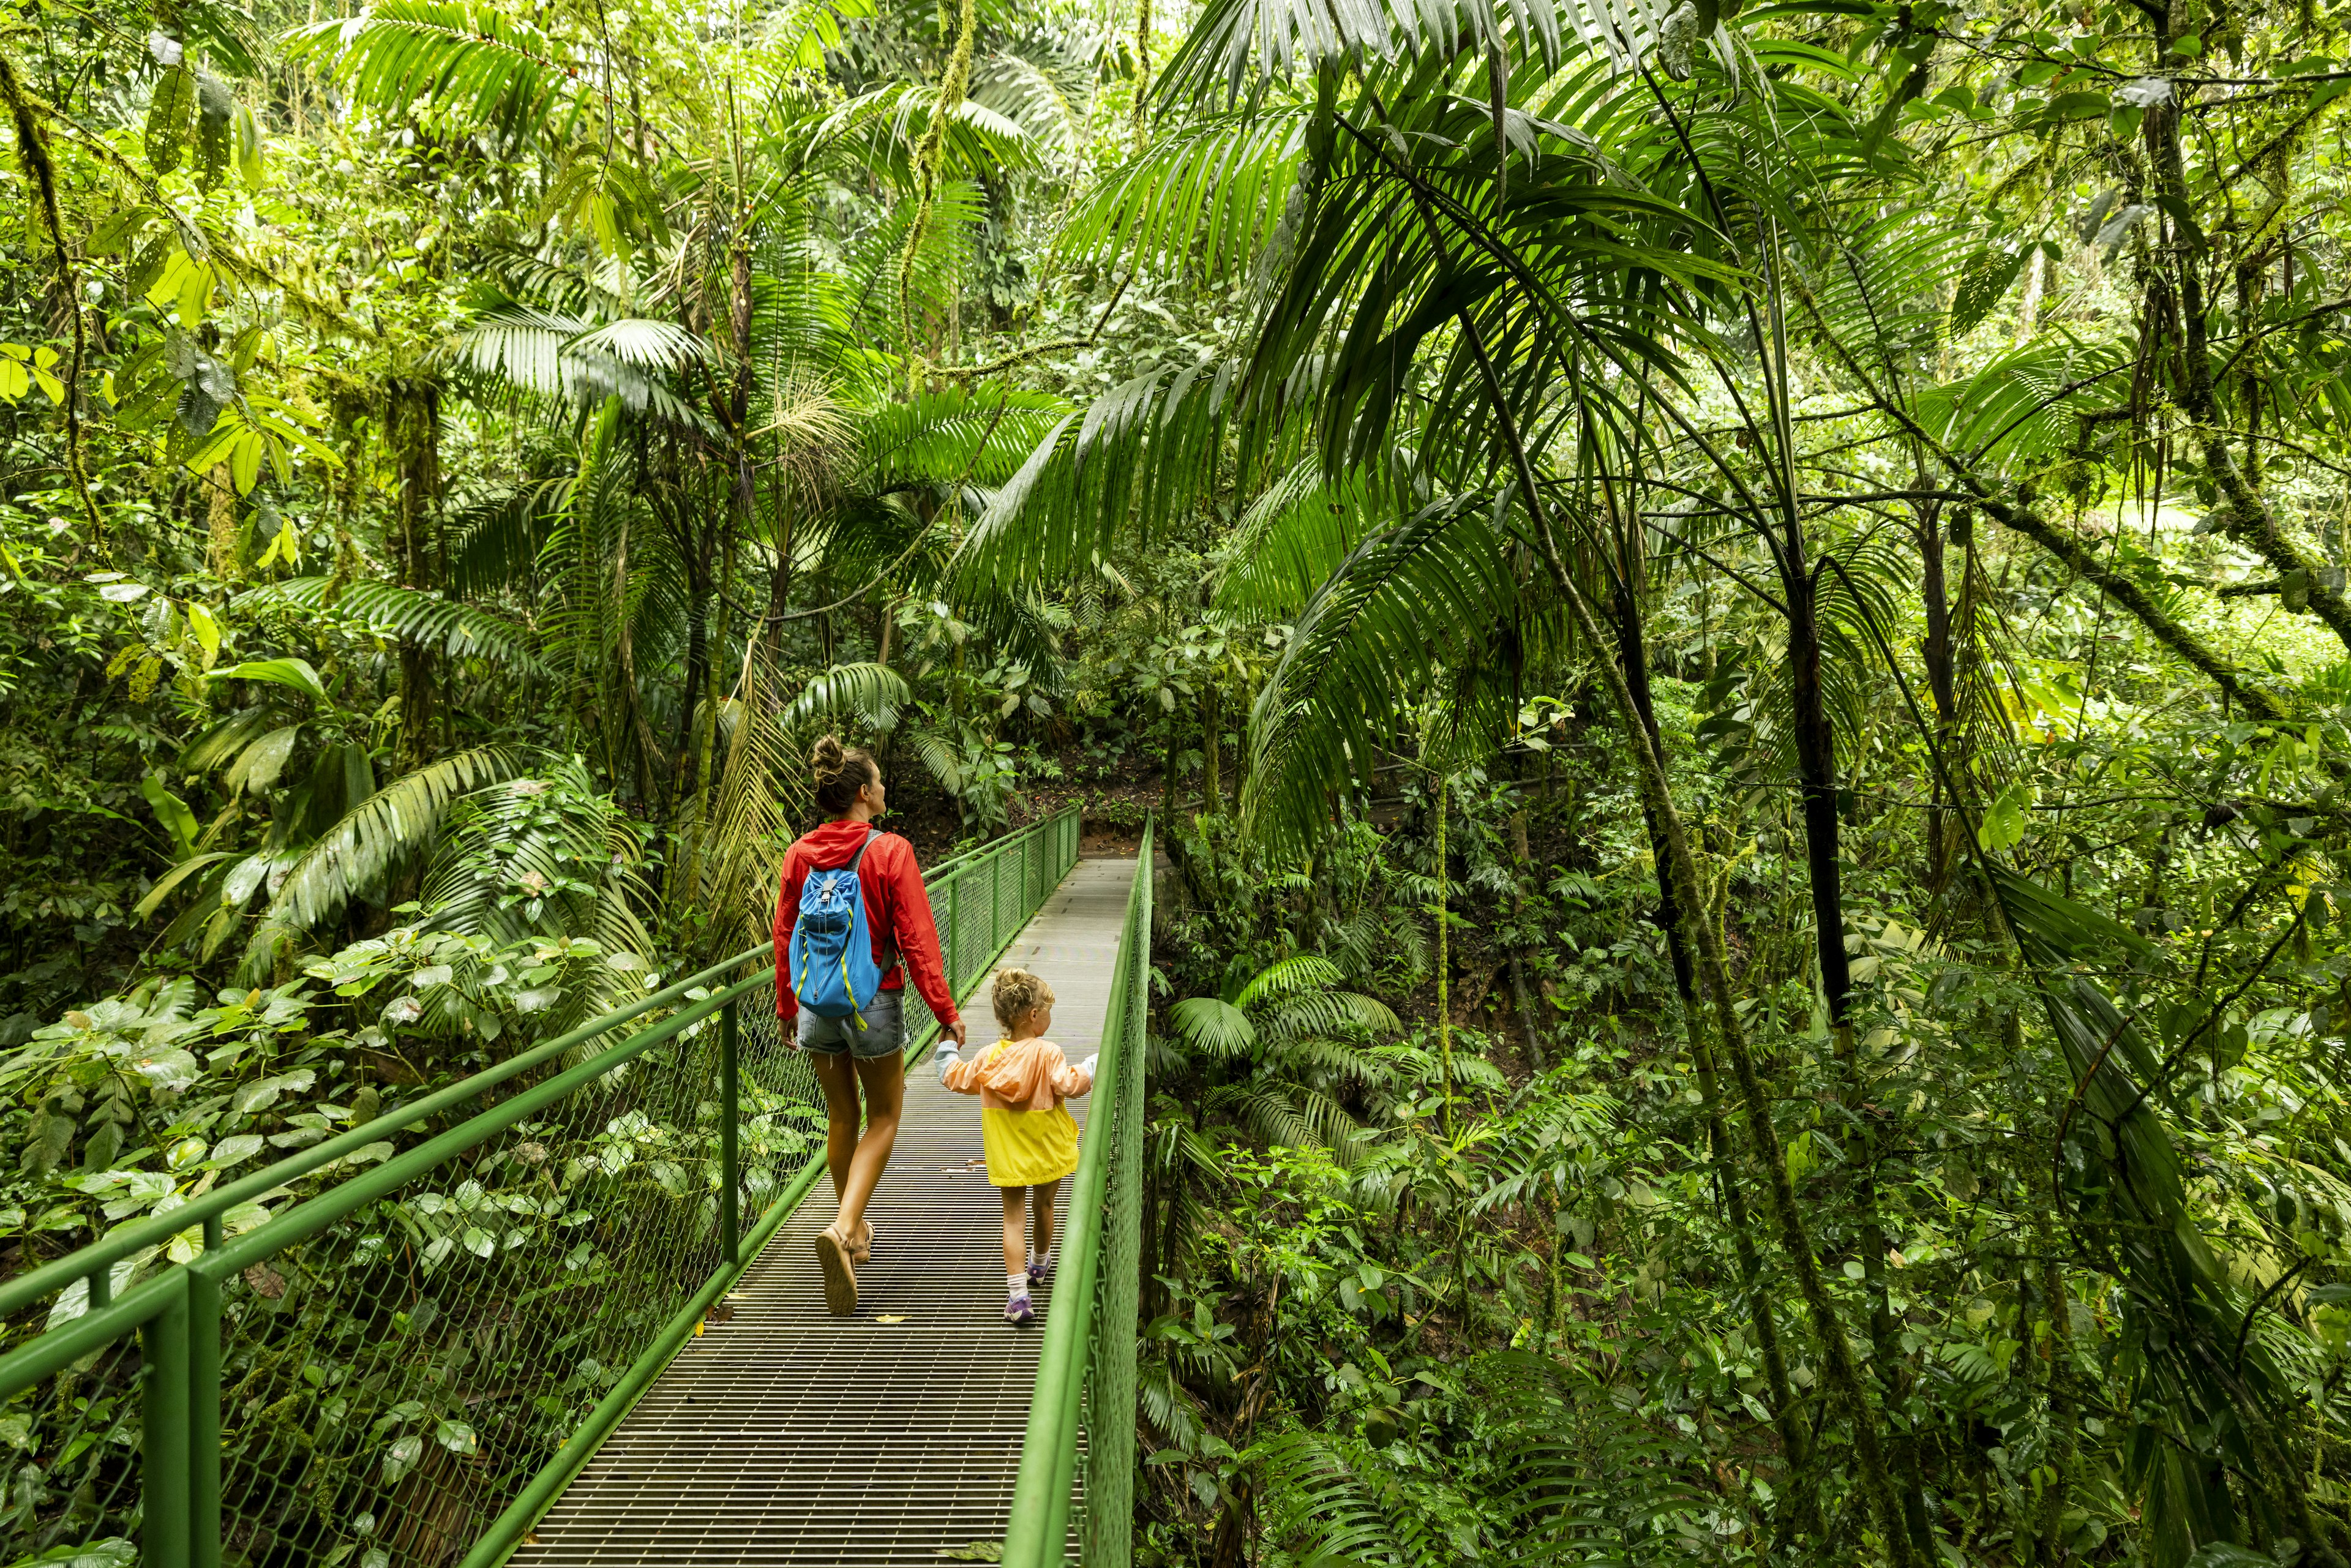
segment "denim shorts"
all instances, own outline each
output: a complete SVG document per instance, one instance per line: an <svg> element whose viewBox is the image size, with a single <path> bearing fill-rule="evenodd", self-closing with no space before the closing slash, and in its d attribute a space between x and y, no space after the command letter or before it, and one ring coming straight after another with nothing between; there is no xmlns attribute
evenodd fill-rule
<svg viewBox="0 0 2351 1568"><path fill-rule="evenodd" d="M901 1053L904 1046L903 990L883 990L862 1012L866 1028L859 1030L857 1016L828 1019L803 1008L798 1014L796 1039L800 1049L817 1054L838 1054L846 1050L855 1060L877 1060Z"/></svg>

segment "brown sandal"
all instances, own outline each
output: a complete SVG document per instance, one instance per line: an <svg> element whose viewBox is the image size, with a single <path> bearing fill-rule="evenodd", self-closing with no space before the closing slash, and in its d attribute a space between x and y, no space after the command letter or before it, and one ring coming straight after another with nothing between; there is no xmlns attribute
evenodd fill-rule
<svg viewBox="0 0 2351 1568"><path fill-rule="evenodd" d="M870 1262L874 1238L874 1228L869 1219L861 1224L862 1238L849 1249L851 1260L856 1265L862 1266Z"/></svg>
<svg viewBox="0 0 2351 1568"><path fill-rule="evenodd" d="M814 1242L818 1259L823 1276L827 1312L834 1315L846 1315L853 1312L858 1303L858 1289L852 1256L837 1236L829 1228L819 1233Z"/></svg>

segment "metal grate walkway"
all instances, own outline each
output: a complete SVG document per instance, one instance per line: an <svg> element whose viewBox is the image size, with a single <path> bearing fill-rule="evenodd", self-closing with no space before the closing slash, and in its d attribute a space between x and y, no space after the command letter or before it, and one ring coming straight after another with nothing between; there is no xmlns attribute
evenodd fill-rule
<svg viewBox="0 0 2351 1568"><path fill-rule="evenodd" d="M977 1100L949 1093L921 1066L911 1076L894 1156L868 1211L876 1232L872 1261L859 1270L861 1306L852 1317L827 1316L811 1239L834 1214L827 1180L776 1235L728 1298L735 1315L692 1340L564 1492L511 1561L521 1568L708 1564L930 1565L1003 1537L1051 1292L1041 1293L1040 1323L1022 1331L1004 1323L999 1199L984 1171ZM998 960L1042 974L1058 992L1052 1037L1075 1061L1099 1048L1134 861L1081 860ZM974 1046L996 1037L983 982L964 1008ZM1071 1103L1082 1123L1087 1101Z"/></svg>

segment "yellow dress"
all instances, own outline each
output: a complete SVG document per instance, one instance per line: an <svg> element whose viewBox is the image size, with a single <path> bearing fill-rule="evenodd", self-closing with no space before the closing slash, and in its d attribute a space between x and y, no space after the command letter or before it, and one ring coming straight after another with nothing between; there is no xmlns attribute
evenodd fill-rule
<svg viewBox="0 0 2351 1568"><path fill-rule="evenodd" d="M1074 1173L1079 1160L1079 1128L1062 1102L1091 1092L1092 1076L1069 1064L1060 1048L1048 1040L1035 1039L1015 1042L1000 1040L969 1061L950 1063L942 1080L947 1089L980 1096L983 1141L989 1183L1000 1187L1030 1186L1060 1180Z"/></svg>

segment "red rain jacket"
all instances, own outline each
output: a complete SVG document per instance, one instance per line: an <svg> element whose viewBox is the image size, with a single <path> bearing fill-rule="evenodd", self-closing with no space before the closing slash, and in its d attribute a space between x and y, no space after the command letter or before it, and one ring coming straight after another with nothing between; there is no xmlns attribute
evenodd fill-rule
<svg viewBox="0 0 2351 1568"><path fill-rule="evenodd" d="M925 885L911 846L902 836L872 830L868 824L846 820L825 823L799 838L787 852L773 931L778 1017L788 1022L797 1019L798 1002L790 983L788 951L807 874L846 866L871 835L874 841L858 867L876 964L883 963L893 943L904 963L891 967L881 982L884 990L902 990L910 970L915 988L945 1030L959 1019L945 971L938 936Z"/></svg>

